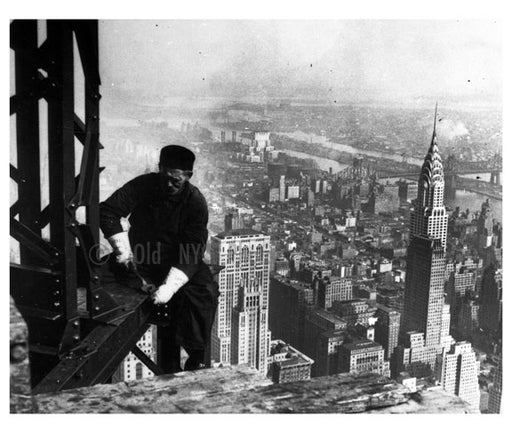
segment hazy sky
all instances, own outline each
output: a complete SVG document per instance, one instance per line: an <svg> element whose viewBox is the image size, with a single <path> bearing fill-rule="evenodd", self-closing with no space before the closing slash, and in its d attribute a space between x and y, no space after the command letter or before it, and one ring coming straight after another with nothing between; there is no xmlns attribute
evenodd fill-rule
<svg viewBox="0 0 512 433"><path fill-rule="evenodd" d="M258 21L224 20L197 21L193 20L163 21L101 21L100 25L100 64L103 86L139 92L147 96L222 96L231 97L256 95L279 96L300 96L307 93L329 98L361 96L378 97L412 97L430 95L446 95L476 98L494 98L501 95L501 24L490 21L416 21L410 20L290 21L272 20Z"/></svg>

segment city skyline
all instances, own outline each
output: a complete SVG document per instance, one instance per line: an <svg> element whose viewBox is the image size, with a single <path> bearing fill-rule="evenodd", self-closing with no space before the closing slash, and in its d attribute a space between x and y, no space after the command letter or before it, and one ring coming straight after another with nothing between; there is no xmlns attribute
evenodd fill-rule
<svg viewBox="0 0 512 433"><path fill-rule="evenodd" d="M89 165L80 160L80 149L73 149L65 175L94 182L93 202L101 202L133 177L158 171L159 149L168 144L182 145L195 153L192 184L200 190L208 207L208 234L203 257L219 285L219 302L203 367L234 369L246 364L259 372L258 380L277 383L301 381L300 390L343 374L379 375L413 399L412 393L445 392L467 401L466 412L494 413L502 411L503 344L503 206L501 22L483 20L198 20L92 20L89 24L99 35L99 93L91 94L83 81L91 78L83 51L66 64L78 77L68 82L69 124L75 126L69 144L81 139L80 121L94 123L101 146L94 163L102 168L79 177ZM38 81L48 103L40 103L40 93L23 93L20 80L32 85L16 64L18 85L11 80L11 109L19 109L11 119L11 224L29 224L43 243L53 242L56 228L51 211L60 169L52 159L60 143L48 136L57 108ZM158 345L149 331L128 356L120 348L112 363L125 358L116 378L141 380L159 373ZM80 48L80 24L15 22L10 29L28 29L36 46L57 29L70 36L66 53ZM37 116L25 119L38 141L31 172L23 159L24 111L16 103L16 92L29 98ZM47 286L52 296L79 296L79 308L102 297L91 295L102 283L100 277L90 279L91 286L83 289L78 278L61 283L61 293ZM25 239L13 232L10 245L11 273L27 262ZM30 278L12 284L11 294L22 310L41 314L38 301L26 310ZM65 216L72 215L72 224L86 225L93 213L68 206ZM30 181L42 192L30 202L22 172L38 174ZM111 248L97 226L94 230L101 257ZM36 222L25 215L20 200L35 204ZM24 50L14 44L12 60L23 60ZM74 232L63 227L71 247L76 244ZM72 341L88 337L89 328L85 327ZM61 298L47 305L55 310L62 308ZM81 311L92 315L107 303ZM96 115L84 117L94 102ZM81 61L85 75L76 74ZM83 111L83 96L90 99ZM131 228L121 220L123 232ZM78 260L86 249L76 250ZM77 374L72 380L89 380ZM74 330L81 322L70 322Z"/></svg>

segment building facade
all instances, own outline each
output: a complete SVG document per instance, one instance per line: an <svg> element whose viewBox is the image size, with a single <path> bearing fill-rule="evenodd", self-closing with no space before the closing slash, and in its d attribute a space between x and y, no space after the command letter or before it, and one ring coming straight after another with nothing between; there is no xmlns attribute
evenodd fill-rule
<svg viewBox="0 0 512 433"><path fill-rule="evenodd" d="M268 331L268 310L269 288L270 256L271 245L269 236L250 229L241 229L228 232L223 232L211 238L211 263L225 267L218 275L220 296L219 303L212 330L211 345L211 354L214 361L226 365L248 359L252 366L266 373L266 362L261 361L268 355L269 336ZM233 342L238 346L233 351Z"/></svg>
<svg viewBox="0 0 512 433"><path fill-rule="evenodd" d="M475 354L470 343L466 342L457 342L452 346L450 350L442 354L438 355L436 367L436 378L444 389L449 392L458 396L470 404L474 409L478 410L480 402L480 393L478 381L478 374L480 367Z"/></svg>
<svg viewBox="0 0 512 433"><path fill-rule="evenodd" d="M390 365L389 361L386 361L383 347L378 343L368 340L360 340L342 345L339 358L340 362L340 371L343 372L357 373L362 372L371 372L380 374L387 377L390 377Z"/></svg>
<svg viewBox="0 0 512 433"><path fill-rule="evenodd" d="M383 305L378 305L377 308L376 315L378 319L375 328L375 340L383 346L385 353L385 358L389 359L398 345L399 340L400 320L401 315L398 311Z"/></svg>
<svg viewBox="0 0 512 433"><path fill-rule="evenodd" d="M273 340L270 344L270 356L268 359L269 364L268 375L274 383L283 383L309 380L311 376L311 367L314 361L293 347L280 340Z"/></svg>
<svg viewBox="0 0 512 433"><path fill-rule="evenodd" d="M153 377L154 373L140 361L140 359L130 352L121 363L112 377L112 382L115 383L123 381L129 381ZM137 347L150 358L153 362L157 363L156 332L156 327L152 324L137 343Z"/></svg>

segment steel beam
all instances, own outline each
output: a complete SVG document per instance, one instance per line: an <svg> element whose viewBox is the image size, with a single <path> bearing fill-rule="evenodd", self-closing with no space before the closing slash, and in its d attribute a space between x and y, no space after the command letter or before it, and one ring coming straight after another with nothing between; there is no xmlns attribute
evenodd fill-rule
<svg viewBox="0 0 512 433"><path fill-rule="evenodd" d="M16 95L23 95L23 106L16 111L16 119L17 168L16 173L18 185L19 222L39 236L42 234L36 222L41 209L40 181L39 142L39 111L37 91L38 61L38 56L32 54L38 52L37 28L37 20L16 20L11 23L11 46L14 50L15 58L15 89ZM26 245L20 245L20 261L27 264L40 264L40 258L36 255Z"/></svg>
<svg viewBox="0 0 512 433"><path fill-rule="evenodd" d="M116 285L109 288L109 293L113 293L117 302L125 306L127 315L120 319L115 323L91 323L92 328L88 334L83 340L79 349L70 353L69 357L64 357L39 383L33 390L34 393L42 393L93 385L105 382L111 377L120 363L146 331L149 325L149 320L153 304L148 296L126 288Z"/></svg>
<svg viewBox="0 0 512 433"><path fill-rule="evenodd" d="M48 96L49 181L50 193L50 229L51 243L62 251L65 257L60 266L63 277L63 288L65 315L70 321L78 318L77 303L77 274L75 237L70 230L70 225L75 219L75 213L69 210L67 206L75 192L74 119L74 75L73 52L73 37L71 25L68 21L61 21L49 20L47 24L47 39L49 55L48 79L53 90Z"/></svg>

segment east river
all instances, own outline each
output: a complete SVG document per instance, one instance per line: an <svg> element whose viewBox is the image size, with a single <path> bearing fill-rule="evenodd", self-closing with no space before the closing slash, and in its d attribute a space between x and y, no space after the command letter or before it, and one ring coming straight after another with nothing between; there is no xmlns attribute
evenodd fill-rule
<svg viewBox="0 0 512 433"><path fill-rule="evenodd" d="M347 144L333 143L329 142L326 137L313 134L307 134L300 131L296 131L298 132L282 134L294 139L320 144L326 147L349 153L354 155L359 154L366 155L378 158L384 158L394 160L398 162L403 161L401 156L388 153L384 153L355 148ZM446 205L453 209L458 206L463 212L467 209L473 212L481 209L482 203L486 201L488 197L483 194L461 190L456 190L455 199L451 200L446 199ZM332 168L334 173L342 170L349 165L341 163L337 161L312 155L307 153L290 150L284 150L280 149L280 151L294 157L313 159L317 162L319 168L326 171ZM489 201L493 210L494 218L502 222L502 201L490 198ZM423 161L416 158L408 158L409 162L421 166ZM491 174L481 174L481 178L488 180ZM464 175L464 177L472 178L476 178L477 175Z"/></svg>
<svg viewBox="0 0 512 433"><path fill-rule="evenodd" d="M292 133L277 133L277 135L287 136L294 139L322 145L322 146L355 155L367 155L376 158L381 158L390 159L398 162L402 162L402 156L386 152L374 151L353 147L347 144L330 142L327 137L315 134L307 133L300 131L296 131ZM454 209L458 206L463 212L467 209L473 212L481 210L481 204L489 198L483 194L461 190L456 190L455 199L445 201L447 206ZM282 152L295 157L307 159L312 159L316 161L320 169L327 171L331 168L335 173L349 166L334 160L321 157L298 151L279 149ZM494 216L498 221L502 221L502 201L490 198L488 199L492 207ZM412 164L418 165L418 174L423 161L417 158L408 157L408 162ZM220 139L220 135L221 128L215 127L211 127L214 137ZM474 175L468 175L464 177L474 177Z"/></svg>

